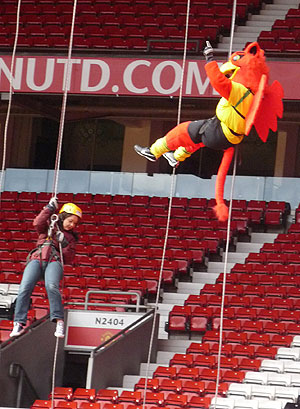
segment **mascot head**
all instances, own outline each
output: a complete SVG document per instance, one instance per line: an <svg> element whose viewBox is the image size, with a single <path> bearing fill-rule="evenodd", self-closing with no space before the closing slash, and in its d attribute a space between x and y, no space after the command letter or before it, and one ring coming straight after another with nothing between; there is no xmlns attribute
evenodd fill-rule
<svg viewBox="0 0 300 409"><path fill-rule="evenodd" d="M260 81L263 74L265 74L268 79L269 70L265 60L264 51L262 50L257 42L253 42L246 47L244 51L238 51L234 53L230 56L229 61L223 64L220 69L225 75L230 77L230 79L234 81L242 84L251 90L254 94L257 92Z"/></svg>

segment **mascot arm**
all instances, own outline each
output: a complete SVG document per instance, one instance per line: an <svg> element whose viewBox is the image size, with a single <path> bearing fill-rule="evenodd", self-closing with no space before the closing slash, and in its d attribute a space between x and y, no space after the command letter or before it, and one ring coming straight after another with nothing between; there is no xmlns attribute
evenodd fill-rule
<svg viewBox="0 0 300 409"><path fill-rule="evenodd" d="M205 66L206 73L209 79L211 84L216 91L223 97L228 100L229 97L231 92L232 86L231 80L226 77L220 70L216 61L208 62Z"/></svg>

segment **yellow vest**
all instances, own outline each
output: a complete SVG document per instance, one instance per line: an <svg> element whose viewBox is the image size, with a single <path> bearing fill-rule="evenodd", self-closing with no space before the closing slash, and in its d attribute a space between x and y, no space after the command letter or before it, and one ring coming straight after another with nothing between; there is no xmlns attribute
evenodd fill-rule
<svg viewBox="0 0 300 409"><path fill-rule="evenodd" d="M253 95L250 90L243 85L239 83L232 81L232 87L229 98L228 100L223 97L220 100L216 108L216 115L220 121L224 134L231 144L237 144L242 141L244 137L245 127L245 118L249 110L254 96Z"/></svg>

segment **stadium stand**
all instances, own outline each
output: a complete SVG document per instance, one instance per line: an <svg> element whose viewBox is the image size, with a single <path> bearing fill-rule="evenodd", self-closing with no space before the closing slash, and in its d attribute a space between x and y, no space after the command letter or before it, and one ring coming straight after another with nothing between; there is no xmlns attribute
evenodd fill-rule
<svg viewBox="0 0 300 409"><path fill-rule="evenodd" d="M163 53L175 53L182 52L185 32L186 10L185 2L174 0L169 0L157 2L146 1L140 2L130 1L111 1L103 2L78 0L75 23L74 42L74 51L89 51L93 49L99 49L105 51ZM61 50L67 49L73 8L71 3L66 1L48 2L37 2L33 0L22 4L20 12L20 29L18 47L25 50L32 47L40 51L52 49ZM208 39L214 47L220 42L220 50L224 47L223 38L229 35L232 11L230 1L218 2L192 0L190 11L189 34L187 48L189 53L200 53ZM276 14L270 31L263 29L265 22L263 21L261 30L257 32L252 40L257 40L269 55L280 52L291 54L299 54L298 37L298 25L299 14L296 8L288 7L288 1L287 6L282 8L276 18ZM1 3L0 16L0 48L4 49L12 47L15 31L15 17L17 9L13 2L5 0ZM264 11L264 2L260 0L256 1L249 0L237 2L237 37L240 37L239 26L241 31L248 21L251 27L251 22ZM268 4L269 8L268 13L272 16L272 4Z"/></svg>
<svg viewBox="0 0 300 409"><path fill-rule="evenodd" d="M87 409L193 408L198 409L294 409L299 407L300 369L299 341L300 269L300 206L295 211L295 223L291 224L291 205L284 201L234 200L229 243L231 259L230 270L227 274L218 398L214 407L217 376L217 364L223 279L222 264L226 241L226 223L217 222L212 211L215 201L204 198L173 198L170 228L161 285L158 289L160 265L165 232L168 198L158 197L80 193L59 193L59 202L73 201L83 207L84 221L78 228L80 239L74 266L65 266L62 293L66 309L82 310L88 290L100 289L108 293L92 295L87 310L125 312L135 310L136 296L129 291L138 292L143 306L152 307L158 290L160 317L158 347L159 353L151 365L150 376L146 383L143 362L138 376L129 371L122 382L94 388L86 388L85 367L78 358L73 376L64 369L64 383L55 387L53 397L47 380L39 398L31 398L31 408L52 408L52 397L56 408ZM185 26L186 2L179 0L157 0L153 3L145 0L78 0L74 38L74 51L86 54L92 52L161 55L182 53ZM31 221L52 195L47 192L1 191L0 226L0 341L1 353L20 342L9 338L13 322L14 301L17 295L26 256L36 238ZM274 3L257 0L238 0L236 38L242 37L243 44L235 43L235 49L242 49L246 42L241 33L246 32L247 41L251 40L247 28L269 12L271 21L261 23L253 35L269 56L299 56L299 6L288 1L273 15ZM73 0L22 0L18 49L25 53L65 52L68 46ZM207 40L222 54L227 45L232 13L230 0L192 0L189 26L188 54L198 55ZM34 346L39 342L34 332L47 323L49 305L43 283L39 282L33 293L24 340L31 339ZM0 7L0 48L3 53L11 52L15 31L16 1L2 0ZM12 366L9 376L21 379L24 373L15 373ZM243 260L233 254L247 253ZM254 242L258 235L264 242Z"/></svg>
<svg viewBox="0 0 300 409"><path fill-rule="evenodd" d="M238 399L245 398L245 406L258 398L266 398L275 405L282 399L287 399L296 404L299 390L292 384L291 376L299 374L297 348L291 347L299 329L298 304L299 296L298 269L297 264L289 262L288 258L269 261L268 256L297 255L299 250L294 233L274 234L274 243L263 243L259 253L250 253L243 264L235 263L226 286L220 380L219 391L220 405L235 405ZM159 240L159 229L164 218L157 216L156 209L166 209L169 200L157 197L147 198L124 195L61 195L61 199L78 201L92 218L86 217L80 228L83 245L81 255L79 250L75 265L65 267L63 296L68 308L84 308L76 302L83 302L86 292L93 288L108 290L138 291L145 305L151 302L151 291L154 296L157 289L158 268L153 272L153 260L159 262L162 248L152 248L153 240ZM188 295L183 306L175 304L168 316L165 329L170 339L191 341L181 353L168 353L168 359L154 369L149 381L146 406L158 402L160 406L209 408L214 396L220 322L220 308L222 289L222 273L213 284L205 283L198 295ZM215 259L215 251L223 252L225 244L224 237L213 239L217 247L211 251L206 234L220 230L219 222L211 218L195 224L187 239L175 229L170 231L171 241L166 252L166 260L170 263L170 269L165 271L162 287L165 296L170 291L178 291L178 284L193 280L193 271L207 271L207 264ZM116 389L97 390L67 387L55 387L55 407L107 407L108 402L123 409L135 404L135 408L142 404L142 377L134 386L135 391ZM43 193L29 195L24 192L3 192L3 203L16 204L9 209L1 209L1 242L4 248L1 252L1 260L8 253L8 259L13 259L13 248L7 247L6 233L14 234L10 243L16 248L24 239L33 245L33 237L26 229L29 224L27 210L17 206L19 202L33 204L37 197L48 197ZM1 291L6 302L2 307L1 340L3 344L7 343L12 324L13 312L11 301L15 298L21 272L15 273L14 268L25 260L20 255L11 268L8 261L1 262ZM278 212L287 220L290 210L289 203L243 201L234 204L247 212L259 209L262 213L260 230L262 235L268 222L264 216L268 209ZM34 292L27 327L47 317L49 307L43 284L39 283ZM184 211L185 221L195 222L193 211L199 202L206 213L212 207L208 200L181 199L175 202L175 208ZM158 233L149 237L139 218L132 218L132 212L139 207L145 207L156 216L151 219ZM134 298L121 295L116 298L108 295L93 299L98 303L112 303L111 310L128 311ZM251 380L250 373L270 376L270 385L266 379L264 389L259 390ZM273 384L272 375L275 371L290 379L286 388ZM93 217L93 206L106 202L106 214ZM245 237L233 226L230 240L246 239L245 245L249 240L249 231ZM195 265L194 254L185 250L196 237L199 246ZM32 407L50 407L51 402L49 394L49 400L35 400ZM282 253L284 243L278 242L282 236L289 236L289 253ZM248 218L246 228L253 232L257 226ZM177 240L180 253L184 254L181 260L173 248ZM15 214L16 221L5 221L8 212ZM133 236L130 230L121 229L125 222L135 230ZM101 310L101 306L89 305L89 309ZM128 307L112 307L115 302ZM93 237L101 239L97 246ZM113 238L117 240L114 245L108 241ZM131 247L131 241L135 240L136 247ZM266 271L260 271L259 266L266 267ZM278 272L274 277L273 268ZM146 276L148 266L150 275ZM288 286L288 279L293 279ZM177 219L176 211L173 217Z"/></svg>

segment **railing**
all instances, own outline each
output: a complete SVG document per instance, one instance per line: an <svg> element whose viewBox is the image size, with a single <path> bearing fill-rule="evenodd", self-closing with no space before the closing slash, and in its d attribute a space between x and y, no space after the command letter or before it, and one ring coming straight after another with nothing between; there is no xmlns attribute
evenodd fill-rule
<svg viewBox="0 0 300 409"><path fill-rule="evenodd" d="M38 394L33 386L22 365L14 362L11 364L9 368L9 376L13 378L16 378L18 382L17 388L16 399L15 407L19 408L22 404L22 398L24 391L24 387L27 386L26 391L27 392L29 391L32 396L32 400L39 399L39 398Z"/></svg>

